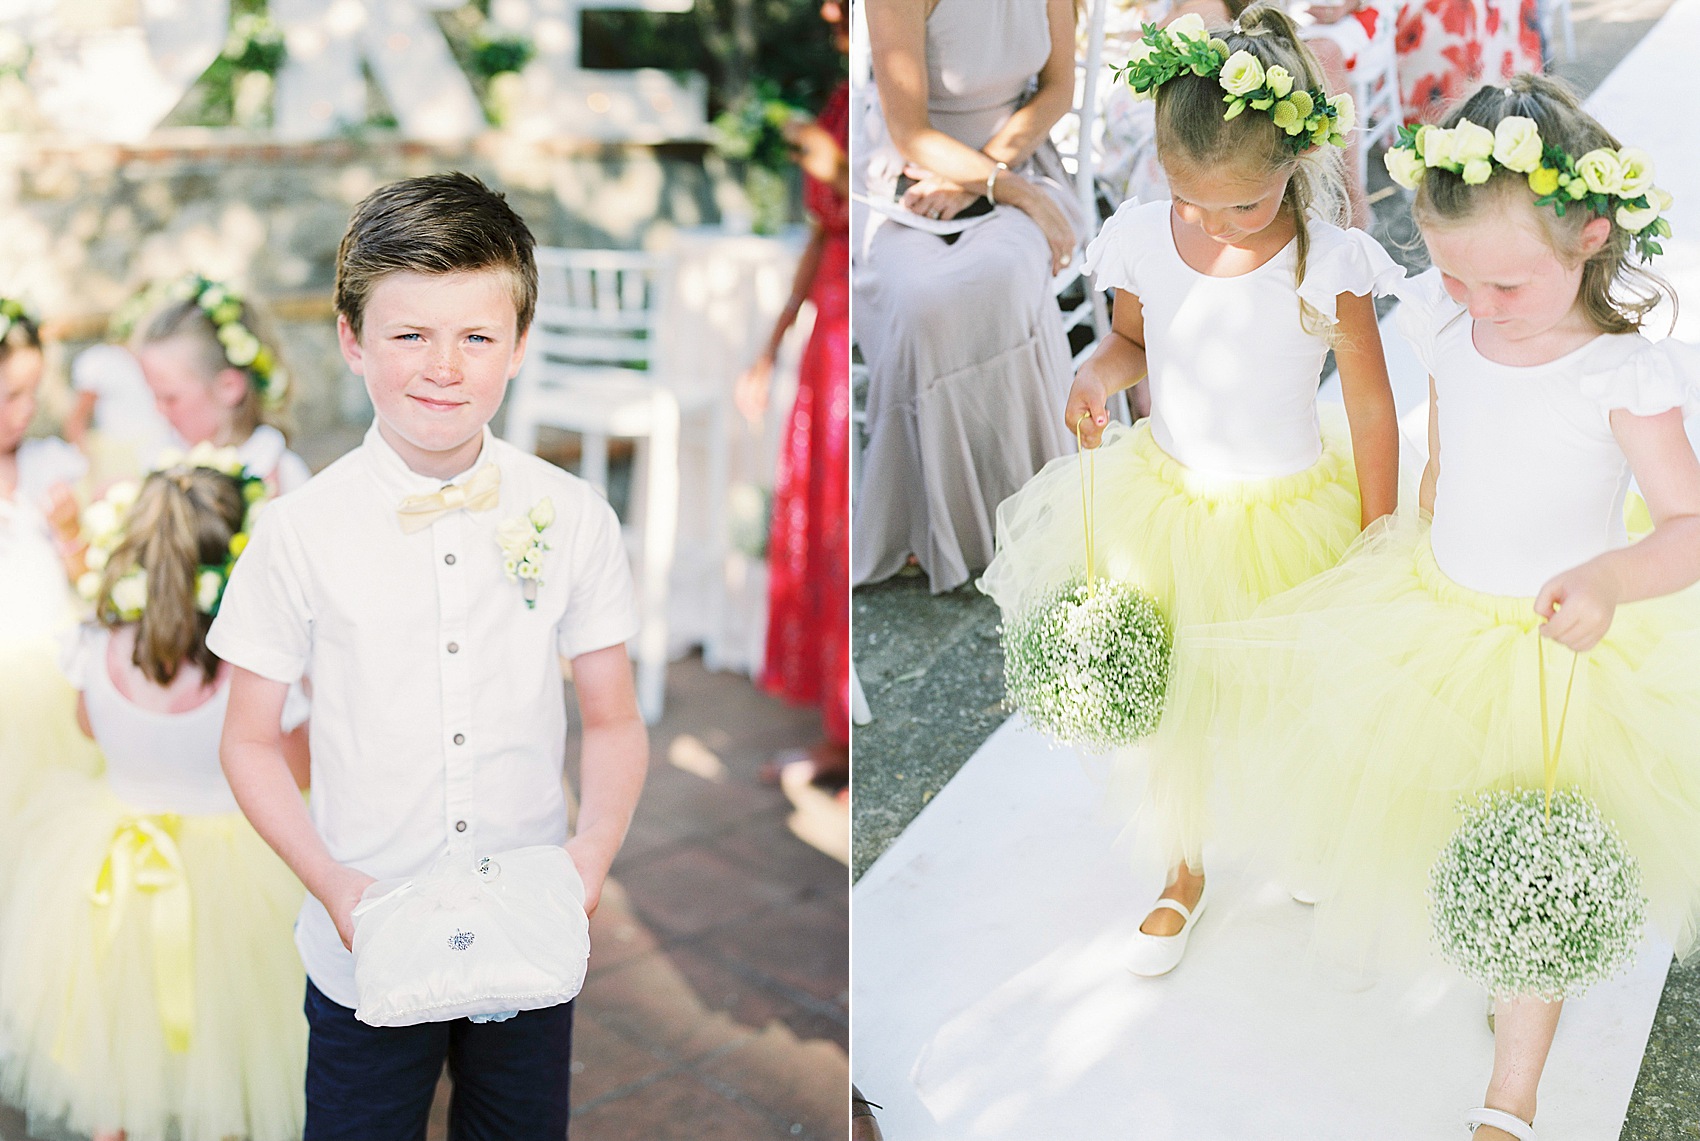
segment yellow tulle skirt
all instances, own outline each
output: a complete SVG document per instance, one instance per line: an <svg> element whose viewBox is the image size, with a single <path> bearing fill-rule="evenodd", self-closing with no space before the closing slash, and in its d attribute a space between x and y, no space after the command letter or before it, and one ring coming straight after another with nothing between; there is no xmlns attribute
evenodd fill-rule
<svg viewBox="0 0 1700 1141"><path fill-rule="evenodd" d="M43 775L59 767L92 776L103 770L103 758L97 746L79 729L76 718L77 694L59 669L57 638L46 633L17 639L0 636L0 833L4 832Z"/></svg>
<svg viewBox="0 0 1700 1141"><path fill-rule="evenodd" d="M1532 599L1478 593L1449 580L1433 560L1426 522L1407 513L1370 529L1337 568L1267 602L1251 620L1193 629L1186 634L1189 655L1210 663L1219 686L1182 695L1176 719L1204 726L1236 779L1231 838L1268 858L1265 868L1318 895L1317 934L1322 950L1344 961L1385 966L1433 962L1426 895L1430 867L1461 819L1458 805L1486 790L1544 786L1540 694L1545 671L1550 733L1555 740L1574 659L1574 679L1557 767L1557 785L1580 788L1612 822L1640 864L1651 920L1683 955L1695 948L1700 915L1700 588L1619 607L1605 640L1581 657L1540 636Z"/></svg>
<svg viewBox="0 0 1700 1141"><path fill-rule="evenodd" d="M38 1121L83 1133L124 1127L132 1141L177 1137L182 1141L291 1141L303 1126L306 1025L301 1009L305 980L291 934L303 887L238 813L203 816L137 816L98 780L60 770L44 776L0 844L6 905L0 916L0 1037L7 1049L0 1071L0 1095Z"/></svg>
<svg viewBox="0 0 1700 1141"><path fill-rule="evenodd" d="M1090 461L1094 496L1094 571L1102 577L1134 584L1154 599L1177 633L1193 625L1245 618L1263 601L1333 566L1359 532L1360 503L1345 417L1329 408L1323 422L1323 452L1316 464L1296 474L1252 481L1210 477L1184 466L1156 445L1145 422L1131 428L1111 423ZM1169 868L1183 860L1198 867L1205 836L1213 830L1210 800L1215 771L1200 725L1171 717L1177 694L1196 687L1214 690L1214 680L1190 659L1184 639L1177 637L1166 710L1154 737L1137 749L1117 751L1110 790L1111 812L1132 822L1141 855ZM997 553L978 585L998 603L1007 620L1050 587L1086 569L1080 457L1054 459L997 510Z"/></svg>

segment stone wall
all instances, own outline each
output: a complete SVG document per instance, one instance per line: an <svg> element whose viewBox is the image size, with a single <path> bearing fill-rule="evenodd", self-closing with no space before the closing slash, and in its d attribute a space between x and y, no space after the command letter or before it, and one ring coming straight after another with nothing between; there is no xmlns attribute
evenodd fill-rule
<svg viewBox="0 0 1700 1141"><path fill-rule="evenodd" d="M466 144L426 144L378 134L287 146L241 131L194 131L167 133L143 147L57 145L53 140L0 136L0 293L24 297L62 341L52 358L52 382L62 383L66 354L101 336L109 315L141 282L194 269L229 282L270 304L297 389L292 415L298 449L315 465L345 451L370 416L363 393L336 351L330 304L336 247L352 206L371 189L398 178L446 170L465 170L504 190L544 244L648 249L664 243L670 227L710 223L741 205L741 191L716 157L697 144L650 146L522 142L494 132Z"/></svg>

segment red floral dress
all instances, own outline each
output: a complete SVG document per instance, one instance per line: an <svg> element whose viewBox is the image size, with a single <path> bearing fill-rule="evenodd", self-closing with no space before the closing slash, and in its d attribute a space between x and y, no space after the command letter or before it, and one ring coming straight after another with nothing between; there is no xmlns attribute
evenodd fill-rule
<svg viewBox="0 0 1700 1141"><path fill-rule="evenodd" d="M1402 101L1407 122L1435 122L1484 82L1501 82L1520 72L1540 72L1542 65L1537 0L1408 0L1397 21L1397 49Z"/></svg>
<svg viewBox="0 0 1700 1141"><path fill-rule="evenodd" d="M769 539L769 620L762 688L796 704L821 704L826 736L837 745L849 742L849 555L848 488L850 421L850 362L848 200L823 183L805 176L804 202L827 237L809 295L816 309L815 324L800 366L797 395L781 441ZM849 86L839 85L817 120L847 150Z"/></svg>

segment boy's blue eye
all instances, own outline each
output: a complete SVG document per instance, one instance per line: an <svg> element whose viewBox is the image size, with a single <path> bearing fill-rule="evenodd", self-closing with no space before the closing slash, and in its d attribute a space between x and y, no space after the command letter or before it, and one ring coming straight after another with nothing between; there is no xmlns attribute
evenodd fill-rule
<svg viewBox="0 0 1700 1141"><path fill-rule="evenodd" d="M408 332L399 335L398 339L403 340L416 339L420 339L420 335L418 333Z"/></svg>
<svg viewBox="0 0 1700 1141"><path fill-rule="evenodd" d="M491 343L492 339L491 338L481 334L470 334L469 338L475 341L483 343Z"/></svg>

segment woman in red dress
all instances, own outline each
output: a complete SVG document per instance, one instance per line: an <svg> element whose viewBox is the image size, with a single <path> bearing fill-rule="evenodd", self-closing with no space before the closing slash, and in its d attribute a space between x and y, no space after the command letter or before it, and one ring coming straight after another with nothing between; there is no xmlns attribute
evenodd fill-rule
<svg viewBox="0 0 1700 1141"><path fill-rule="evenodd" d="M791 297L762 354L738 382L737 401L745 415L757 420L765 408L774 359L805 298L815 303L815 323L799 369L797 396L782 436L769 535L769 616L762 688L793 703L822 706L824 739L797 760L813 779L841 782L848 773L849 717L849 557L848 486L850 415L849 245L848 240L848 84L838 86L817 119L786 128L805 175L804 200L812 218L813 232L797 268ZM848 13L842 0L825 0L820 14L833 27L838 50L848 52Z"/></svg>

